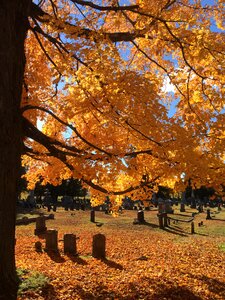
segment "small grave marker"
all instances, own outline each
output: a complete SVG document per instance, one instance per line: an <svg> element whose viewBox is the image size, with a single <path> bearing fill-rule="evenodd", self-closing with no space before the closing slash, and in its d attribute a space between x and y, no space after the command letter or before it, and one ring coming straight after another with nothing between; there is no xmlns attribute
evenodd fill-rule
<svg viewBox="0 0 225 300"><path fill-rule="evenodd" d="M47 229L45 222L45 217L43 216L39 216L41 217L37 217L36 222L36 227L34 231L34 234L37 235L45 233Z"/></svg>
<svg viewBox="0 0 225 300"><path fill-rule="evenodd" d="M40 241L36 241L38 242L35 242L35 248L36 252L42 252L42 243Z"/></svg>
<svg viewBox="0 0 225 300"><path fill-rule="evenodd" d="M185 212L185 204L183 203L181 203L180 208L180 212Z"/></svg>
<svg viewBox="0 0 225 300"><path fill-rule="evenodd" d="M64 253L68 253L74 255L78 254L77 253L76 240L76 235L72 234L65 234L64 237Z"/></svg>
<svg viewBox="0 0 225 300"><path fill-rule="evenodd" d="M212 219L210 213L210 209L207 209L207 213L206 220L211 219Z"/></svg>
<svg viewBox="0 0 225 300"><path fill-rule="evenodd" d="M137 219L139 223L145 223L144 216L144 211L143 210L139 210L137 213Z"/></svg>
<svg viewBox="0 0 225 300"><path fill-rule="evenodd" d="M95 222L95 211L93 208L90 212L90 220L91 222Z"/></svg>
<svg viewBox="0 0 225 300"><path fill-rule="evenodd" d="M194 234L195 233L194 222L191 222L191 234Z"/></svg>
<svg viewBox="0 0 225 300"><path fill-rule="evenodd" d="M92 251L92 256L99 259L104 259L106 256L106 240L105 235L101 234L97 234L93 236Z"/></svg>
<svg viewBox="0 0 225 300"><path fill-rule="evenodd" d="M51 230L47 230L46 235L46 244L45 251L47 252L49 251L58 252L58 232L57 230L49 229Z"/></svg>

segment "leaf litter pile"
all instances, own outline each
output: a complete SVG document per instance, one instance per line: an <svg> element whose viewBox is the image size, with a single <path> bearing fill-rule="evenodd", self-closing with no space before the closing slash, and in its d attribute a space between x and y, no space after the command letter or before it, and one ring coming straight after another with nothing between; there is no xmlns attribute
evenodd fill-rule
<svg viewBox="0 0 225 300"><path fill-rule="evenodd" d="M40 240L44 249L45 243L43 237L34 236L35 223L17 227L16 258L18 269L32 270L32 272L39 272L48 278L48 283L40 289L25 289L18 299L105 299L145 299L154 300L167 299L211 299L225 299L225 230L223 230L225 223L212 220L205 220L205 214L199 214L198 218L204 221L204 226L196 228L196 234L190 235L190 224L172 224L168 230L158 230L156 212L145 212L145 218L147 222L145 225L133 225L132 223L136 215L135 211L125 211L117 219L102 212L96 212L97 220L103 226L96 226L97 223L90 223L90 211L65 212L61 210L55 213L55 220L45 221L48 229L58 229L59 249L59 254L55 254L43 252L39 253L35 251L34 243ZM92 257L92 236L97 233L103 233L106 237L106 260L99 260ZM63 254L63 235L67 233L74 233L77 238L77 256Z"/></svg>

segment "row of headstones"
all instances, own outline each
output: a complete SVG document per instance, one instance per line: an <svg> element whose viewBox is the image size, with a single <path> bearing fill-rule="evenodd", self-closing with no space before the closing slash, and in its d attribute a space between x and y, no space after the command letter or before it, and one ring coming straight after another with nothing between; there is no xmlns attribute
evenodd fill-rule
<svg viewBox="0 0 225 300"><path fill-rule="evenodd" d="M203 212L203 205L199 205L198 207L190 207L193 208L197 208L198 212L201 213ZM180 205L180 212L185 212L185 205L186 204L182 203Z"/></svg>
<svg viewBox="0 0 225 300"><path fill-rule="evenodd" d="M93 236L92 247L92 256L99 259L104 259L106 256L106 240L105 235L101 234L97 234ZM43 249L47 252L52 252L57 253L59 252L58 243L58 231L56 230L51 229L46 231L45 236L45 249ZM76 242L77 238L76 235L72 234L64 234L63 243L64 241L64 253L67 254L74 255L78 255ZM35 243L35 247L36 251L41 252L42 252L42 248L41 241L40 243L39 241Z"/></svg>
<svg viewBox="0 0 225 300"><path fill-rule="evenodd" d="M71 204L73 205L68 206L70 205L65 205L64 208L65 211L69 211L69 210L73 211L76 210L80 210L80 209L84 211L85 211L85 205L75 206L77 205ZM52 209L54 213L55 212L57 211L57 205L45 204L47 205L40 205L42 206L38 208L44 207L43 208L47 207L47 211L50 212Z"/></svg>

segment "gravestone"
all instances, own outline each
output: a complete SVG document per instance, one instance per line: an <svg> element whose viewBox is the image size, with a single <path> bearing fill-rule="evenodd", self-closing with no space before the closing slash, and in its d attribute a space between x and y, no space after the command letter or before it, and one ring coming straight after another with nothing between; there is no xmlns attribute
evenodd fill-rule
<svg viewBox="0 0 225 300"><path fill-rule="evenodd" d="M90 212L90 220L91 222L95 222L95 211L93 208Z"/></svg>
<svg viewBox="0 0 225 300"><path fill-rule="evenodd" d="M45 218L49 219L52 219L53 221L54 217L54 214L49 214L49 216Z"/></svg>
<svg viewBox="0 0 225 300"><path fill-rule="evenodd" d="M190 199L189 199L191 206L190 204L190 208L192 208L196 209L196 199L194 197L190 197Z"/></svg>
<svg viewBox="0 0 225 300"><path fill-rule="evenodd" d="M191 234L194 234L195 233L194 222L191 222Z"/></svg>
<svg viewBox="0 0 225 300"><path fill-rule="evenodd" d="M45 222L45 217L43 216L39 216L41 217L37 217L36 222L36 227L34 231L35 236L36 235L43 234L46 232L47 228Z"/></svg>
<svg viewBox="0 0 225 300"><path fill-rule="evenodd" d="M210 213L210 209L207 209L207 214L206 219L209 220L207 219L212 219Z"/></svg>
<svg viewBox="0 0 225 300"><path fill-rule="evenodd" d="M158 213L160 214L165 212L165 203L160 197L158 200Z"/></svg>
<svg viewBox="0 0 225 300"><path fill-rule="evenodd" d="M203 211L203 206L204 205L200 204L199 205L197 208L199 213L202 213Z"/></svg>
<svg viewBox="0 0 225 300"><path fill-rule="evenodd" d="M65 234L64 237L64 253L68 253L74 255L78 254L77 253L76 240L76 235L72 234Z"/></svg>
<svg viewBox="0 0 225 300"><path fill-rule="evenodd" d="M174 212L174 211L171 206L171 200L167 199L169 200L165 200L165 212L171 214L175 213Z"/></svg>
<svg viewBox="0 0 225 300"><path fill-rule="evenodd" d="M41 254L42 250L42 243L40 241L36 241L38 242L35 242L35 250L36 252L40 252Z"/></svg>
<svg viewBox="0 0 225 300"><path fill-rule="evenodd" d="M51 230L47 230L46 235L46 242L45 251L47 252L49 251L58 252L58 232L57 230L49 229Z"/></svg>
<svg viewBox="0 0 225 300"><path fill-rule="evenodd" d="M144 211L143 210L139 210L137 213L137 219L139 223L144 223L145 222L144 217Z"/></svg>
<svg viewBox="0 0 225 300"><path fill-rule="evenodd" d="M186 204L182 203L180 205L180 212L185 212L185 205Z"/></svg>
<svg viewBox="0 0 225 300"><path fill-rule="evenodd" d="M92 256L99 259L104 259L106 256L106 240L105 235L101 234L97 234L93 236L92 251Z"/></svg>

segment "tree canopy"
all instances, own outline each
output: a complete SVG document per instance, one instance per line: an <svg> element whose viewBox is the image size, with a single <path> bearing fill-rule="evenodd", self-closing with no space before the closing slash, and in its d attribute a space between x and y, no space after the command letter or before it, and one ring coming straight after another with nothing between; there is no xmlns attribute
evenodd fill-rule
<svg viewBox="0 0 225 300"><path fill-rule="evenodd" d="M225 77L225 30L224 0L210 1L207 6L206 1L170 0L158 0L154 1L142 0L124 1L110 0L94 1L72 0L43 0L38 3L34 1L30 7L29 28L26 44L26 67L21 108L23 114L24 142L23 164L28 168L27 178L31 189L40 177L45 178L44 183L58 184L64 179L73 177L79 179L91 189L92 201L98 202L104 200L103 194L114 196L116 203L120 195L128 195L138 199L156 190L158 185L173 187L182 191L187 181L191 178L193 186L210 185L221 191L225 178L225 117L224 113Z"/></svg>

